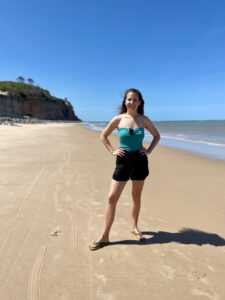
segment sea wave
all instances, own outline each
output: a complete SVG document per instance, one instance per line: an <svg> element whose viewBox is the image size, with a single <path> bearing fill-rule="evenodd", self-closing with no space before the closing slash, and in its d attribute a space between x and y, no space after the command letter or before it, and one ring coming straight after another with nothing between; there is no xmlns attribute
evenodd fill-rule
<svg viewBox="0 0 225 300"><path fill-rule="evenodd" d="M188 142L202 144L213 146L220 147L225 147L225 144L223 143L221 143L210 141L196 140L189 137L174 136L164 135L161 134L161 138L169 139L172 140Z"/></svg>
<svg viewBox="0 0 225 300"><path fill-rule="evenodd" d="M208 140L197 139L196 137L191 137L184 134L173 134L175 135L165 134L161 133L161 138L164 139L177 141L194 143L212 146L219 147L225 147L225 143L216 141ZM106 125L106 123L88 123L84 125L86 126L85 127L95 131L102 131ZM151 139L152 136L148 133L146 131L145 135L149 141L150 138ZM116 129L113 133L117 133Z"/></svg>
<svg viewBox="0 0 225 300"><path fill-rule="evenodd" d="M163 128L161 123L161 128L159 128L160 133L161 137L160 144L164 146L187 150L197 152L200 154L212 156L221 159L225 159L225 138L223 124L220 127L220 123L216 128L211 126L207 126L207 129L197 128L196 127L192 129L184 127L184 124L181 124L183 128L177 128L176 133L173 128L173 132L168 132L168 127L170 127L174 124L166 124ZM88 129L100 132L107 126L107 122L90 122L83 125ZM145 141L149 143L152 139L152 136L146 129L145 134ZM114 129L113 134L118 135L118 131ZM205 122L205 124L209 122ZM189 124L190 128L190 121Z"/></svg>
<svg viewBox="0 0 225 300"><path fill-rule="evenodd" d="M92 123L87 123L89 124L85 124L85 126L83 127L85 127L92 130L97 131L102 131L104 127L103 124L103 123L96 124Z"/></svg>

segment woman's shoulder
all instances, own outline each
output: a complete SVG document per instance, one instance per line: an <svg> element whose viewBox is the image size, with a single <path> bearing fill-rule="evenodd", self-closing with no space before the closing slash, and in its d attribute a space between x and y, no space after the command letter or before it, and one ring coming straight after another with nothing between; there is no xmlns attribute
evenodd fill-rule
<svg viewBox="0 0 225 300"><path fill-rule="evenodd" d="M147 120L151 121L149 117L145 115L142 115L145 120Z"/></svg>
<svg viewBox="0 0 225 300"><path fill-rule="evenodd" d="M139 120L143 121L150 120L146 115L138 114L137 117Z"/></svg>
<svg viewBox="0 0 225 300"><path fill-rule="evenodd" d="M118 114L120 115L116 115L111 119L112 120L108 123L111 124L116 127L117 127L120 122L122 118L122 114Z"/></svg>
<svg viewBox="0 0 225 300"><path fill-rule="evenodd" d="M144 125L146 126L146 124L151 124L152 122L149 117L145 116L147 115L142 115Z"/></svg>
<svg viewBox="0 0 225 300"><path fill-rule="evenodd" d="M123 118L123 114L117 114L119 115L115 115L112 119L114 121L119 121Z"/></svg>

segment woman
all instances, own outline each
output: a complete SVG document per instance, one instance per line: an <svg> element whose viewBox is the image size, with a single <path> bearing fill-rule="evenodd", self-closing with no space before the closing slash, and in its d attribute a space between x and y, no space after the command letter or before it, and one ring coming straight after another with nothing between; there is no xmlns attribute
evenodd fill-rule
<svg viewBox="0 0 225 300"><path fill-rule="evenodd" d="M121 107L120 114L114 117L103 131L101 135L101 140L110 153L114 156L116 156L116 167L113 174L108 197L108 201L105 216L105 223L103 231L99 239L89 246L89 249L93 251L101 248L109 244L109 233L114 220L117 202L128 180L132 179L132 196L133 200L132 215L132 223L131 233L135 235L138 240L143 240L144 238L141 232L138 228L138 220L141 203L141 196L145 180L149 173L148 168L148 161L147 157L152 151L159 141L160 137L159 133L152 123L144 114L144 101L140 92L136 89L128 89L125 93ZM108 137L116 127L119 132L120 144L119 149L113 149ZM144 129L147 129L153 135L153 140L147 149L142 145L144 137Z"/></svg>

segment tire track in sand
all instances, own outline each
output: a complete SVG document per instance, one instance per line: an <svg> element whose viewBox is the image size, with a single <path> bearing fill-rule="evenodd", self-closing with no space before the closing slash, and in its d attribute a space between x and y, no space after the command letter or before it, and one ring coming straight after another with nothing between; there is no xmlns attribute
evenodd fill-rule
<svg viewBox="0 0 225 300"><path fill-rule="evenodd" d="M75 220L73 215L72 214L69 210L66 210L69 220L69 228L70 226L69 234L69 240L70 248L72 252L73 253L74 253L77 246L77 239L76 220Z"/></svg>
<svg viewBox="0 0 225 300"><path fill-rule="evenodd" d="M42 178L43 172L44 172L46 168L44 166L37 174L33 180L28 190L19 207L15 216L14 220L8 229L7 236L2 244L1 250L0 253L0 270L3 268L4 264L4 262L9 251L10 245L12 242L13 236L17 227L16 224L17 224L25 206L29 201L29 199L33 191L33 190L40 178ZM3 283L4 282L0 282L0 287Z"/></svg>
<svg viewBox="0 0 225 300"><path fill-rule="evenodd" d="M67 150L66 149L66 153L63 155L62 160L58 168L58 172L57 177L58 175L58 180L55 188L54 199L55 199L54 202L55 208L57 212L61 212L63 209L63 202L64 196L63 197L62 194L64 195L65 190L65 188L68 188L67 184L67 180L68 179L64 178L65 170L68 170L70 163L70 159L71 153ZM61 151L65 151L65 149Z"/></svg>
<svg viewBox="0 0 225 300"><path fill-rule="evenodd" d="M95 213L95 209L93 206L94 197L93 195L93 191L97 189L96 184L95 178L94 173L95 175L96 165L94 160L93 160L91 155L87 155L87 159L89 163L90 169L88 172L87 176L89 179L89 185L91 193L89 192L88 191L89 204L86 208L87 218L87 234L90 238L93 233L91 230L92 226L93 218L97 216L92 214L92 209ZM87 299L92 299L94 294L97 292L94 289L93 275L95 272L92 261L93 257L93 254L86 245L84 252L84 277L86 281L87 291Z"/></svg>
<svg viewBox="0 0 225 300"><path fill-rule="evenodd" d="M40 286L41 272L44 260L45 255L47 250L47 246L45 245L43 245L40 249L35 260L31 273L29 277L28 286L28 300L39 300L40 298Z"/></svg>

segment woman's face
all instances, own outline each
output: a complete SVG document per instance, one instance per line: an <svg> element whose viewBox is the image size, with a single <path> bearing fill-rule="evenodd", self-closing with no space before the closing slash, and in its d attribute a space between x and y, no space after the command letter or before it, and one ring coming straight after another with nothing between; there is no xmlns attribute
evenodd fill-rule
<svg viewBox="0 0 225 300"><path fill-rule="evenodd" d="M138 108L141 103L141 101L140 101L137 93L133 92L128 92L128 93L125 100L125 105L129 110L133 110L137 111Z"/></svg>

